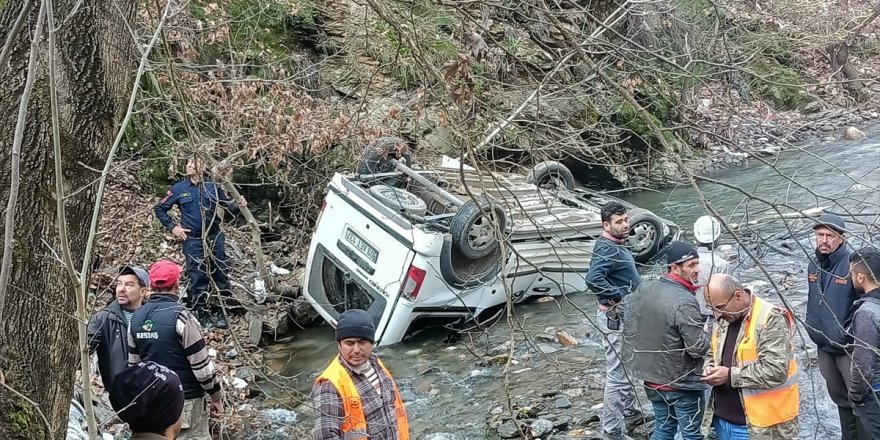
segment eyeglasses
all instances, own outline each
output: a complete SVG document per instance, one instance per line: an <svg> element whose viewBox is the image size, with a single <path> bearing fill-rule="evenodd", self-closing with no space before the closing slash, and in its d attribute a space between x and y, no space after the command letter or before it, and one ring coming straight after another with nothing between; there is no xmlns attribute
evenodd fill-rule
<svg viewBox="0 0 880 440"><path fill-rule="evenodd" d="M714 311L722 312L726 311L726 308L730 302L735 296L736 293L741 291L742 290L737 290L732 294L731 294L727 301L720 307L711 304L707 304L707 307Z"/></svg>

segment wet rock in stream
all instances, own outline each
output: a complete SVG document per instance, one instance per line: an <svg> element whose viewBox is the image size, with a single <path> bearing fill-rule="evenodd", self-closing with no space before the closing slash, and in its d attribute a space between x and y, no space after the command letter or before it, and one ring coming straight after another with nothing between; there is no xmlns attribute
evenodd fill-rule
<svg viewBox="0 0 880 440"><path fill-rule="evenodd" d="M465 440L465 438L451 433L433 433L435 434L430 434L422 438L422 440Z"/></svg>

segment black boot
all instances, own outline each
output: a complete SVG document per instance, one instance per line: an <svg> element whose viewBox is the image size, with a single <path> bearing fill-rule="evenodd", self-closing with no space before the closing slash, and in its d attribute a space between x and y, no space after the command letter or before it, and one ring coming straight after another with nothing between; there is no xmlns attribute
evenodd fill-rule
<svg viewBox="0 0 880 440"><path fill-rule="evenodd" d="M838 407L842 435L841 440L862 440L858 434L858 418L854 414L851 408L842 407Z"/></svg>
<svg viewBox="0 0 880 440"><path fill-rule="evenodd" d="M219 329L228 329L228 322L226 316L223 309L219 309L217 312L215 322L214 320L215 326Z"/></svg>
<svg viewBox="0 0 880 440"><path fill-rule="evenodd" d="M201 309L196 311L196 315L197 319L203 328L207 330L214 327L214 323L210 315L207 311Z"/></svg>

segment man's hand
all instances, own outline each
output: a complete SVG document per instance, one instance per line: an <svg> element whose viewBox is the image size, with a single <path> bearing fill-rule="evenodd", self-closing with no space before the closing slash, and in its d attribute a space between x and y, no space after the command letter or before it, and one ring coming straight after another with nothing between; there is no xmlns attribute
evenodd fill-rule
<svg viewBox="0 0 880 440"><path fill-rule="evenodd" d="M223 404L222 400L211 400L210 407L210 416L213 418L218 418L223 415Z"/></svg>
<svg viewBox="0 0 880 440"><path fill-rule="evenodd" d="M239 198L238 205L241 207L245 207L247 206L247 202L244 196L242 196Z"/></svg>
<svg viewBox="0 0 880 440"><path fill-rule="evenodd" d="M718 386L729 382L730 376L730 371L729 367L719 366L707 368L704 372L701 381L712 386Z"/></svg>
<svg viewBox="0 0 880 440"><path fill-rule="evenodd" d="M172 231L173 236L179 240L184 241L187 239L187 233L191 232L191 230L186 228L181 227L180 225L176 225L172 230L171 233Z"/></svg>

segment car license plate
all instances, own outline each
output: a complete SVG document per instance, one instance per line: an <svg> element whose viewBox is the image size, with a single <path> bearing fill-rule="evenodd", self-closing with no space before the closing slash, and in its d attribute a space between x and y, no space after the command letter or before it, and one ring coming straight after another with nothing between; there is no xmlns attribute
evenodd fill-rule
<svg viewBox="0 0 880 440"><path fill-rule="evenodd" d="M370 245L363 239L349 228L346 228L345 233L345 239L366 256L375 263L378 259L379 251Z"/></svg>

